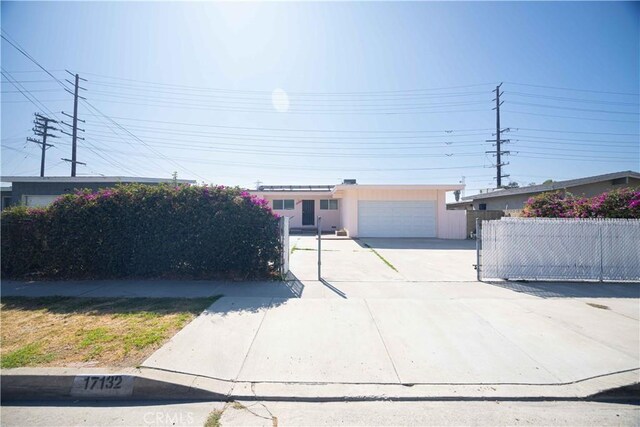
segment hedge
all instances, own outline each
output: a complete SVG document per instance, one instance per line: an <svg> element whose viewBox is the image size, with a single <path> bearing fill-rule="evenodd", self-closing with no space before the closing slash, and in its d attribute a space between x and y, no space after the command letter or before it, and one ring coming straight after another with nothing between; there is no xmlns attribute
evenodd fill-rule
<svg viewBox="0 0 640 427"><path fill-rule="evenodd" d="M87 190L63 196L45 209L17 207L2 212L2 273L4 277L22 277L35 275L44 278L193 277L202 278L250 278L265 277L275 274L279 268L281 252L277 215L273 214L266 201L235 188L219 186L182 186L127 184L93 193Z"/></svg>
<svg viewBox="0 0 640 427"><path fill-rule="evenodd" d="M529 198L525 204L523 211L524 217L575 218L640 218L640 189L623 188L613 190L590 198L578 197L568 193L564 195L560 192L548 192Z"/></svg>

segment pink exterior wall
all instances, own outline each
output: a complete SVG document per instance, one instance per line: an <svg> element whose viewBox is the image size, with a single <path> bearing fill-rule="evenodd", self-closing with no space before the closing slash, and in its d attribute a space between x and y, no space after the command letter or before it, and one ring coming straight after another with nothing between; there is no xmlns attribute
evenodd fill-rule
<svg viewBox="0 0 640 427"><path fill-rule="evenodd" d="M462 239L466 238L465 212L446 211L446 189L422 189L382 188L378 189L354 186L353 188L339 188L333 196L341 198L340 214L341 224L348 232L351 237L358 237L358 201L363 200L417 200L424 201L429 200L436 201L436 230L438 238L449 239Z"/></svg>
<svg viewBox="0 0 640 427"><path fill-rule="evenodd" d="M322 231L330 231L343 228L347 230L351 237L358 237L358 204L359 200L368 201L415 201L436 201L436 234L438 238L449 239L466 239L466 220L465 211L454 211L446 209L446 191L457 189L450 186L430 186L433 188L424 188L405 186L354 186L337 186L334 192L315 192L311 193L298 191L274 192L250 192L270 201L272 208L274 199L294 199L294 210L273 210L279 215L290 217L290 228L302 228L302 200L315 200L315 217L322 216ZM338 210L320 210L320 199L338 199ZM311 228L315 226L304 226Z"/></svg>
<svg viewBox="0 0 640 427"><path fill-rule="evenodd" d="M322 216L322 231L332 231L340 228L340 217L341 201L339 201L338 210L320 210L320 199L332 199L332 194L329 192L307 194L299 192L293 192L267 193L254 191L256 192L249 192L269 201L273 209L273 200L290 199L294 200L294 210L273 210L281 216L286 216L290 218L290 228L303 228L302 221L302 200L315 200L315 217ZM311 226L304 226L304 228L312 228L317 226L315 225Z"/></svg>

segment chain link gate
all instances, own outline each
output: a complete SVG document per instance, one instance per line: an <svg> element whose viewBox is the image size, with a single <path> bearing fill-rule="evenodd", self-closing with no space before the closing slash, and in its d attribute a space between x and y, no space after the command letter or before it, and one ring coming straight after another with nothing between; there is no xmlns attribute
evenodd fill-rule
<svg viewBox="0 0 640 427"><path fill-rule="evenodd" d="M477 229L477 258L478 280L495 279L515 280L519 279L528 280L621 281L640 281L640 220L632 219L584 219L540 218L513 218L505 217L500 220L482 221Z"/></svg>

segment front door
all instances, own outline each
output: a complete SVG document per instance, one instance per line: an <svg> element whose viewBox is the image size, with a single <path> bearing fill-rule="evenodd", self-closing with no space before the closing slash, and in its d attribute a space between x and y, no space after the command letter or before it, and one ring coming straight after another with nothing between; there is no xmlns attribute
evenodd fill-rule
<svg viewBox="0 0 640 427"><path fill-rule="evenodd" d="M313 226L315 223L315 200L302 200L302 226Z"/></svg>

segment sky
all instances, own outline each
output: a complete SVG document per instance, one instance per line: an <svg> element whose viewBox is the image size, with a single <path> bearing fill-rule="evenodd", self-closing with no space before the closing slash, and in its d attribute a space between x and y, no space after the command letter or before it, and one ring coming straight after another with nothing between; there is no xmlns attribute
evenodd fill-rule
<svg viewBox="0 0 640 427"><path fill-rule="evenodd" d="M501 127L507 140L503 181L523 185L625 170L639 170L640 10L638 4L619 2L518 3L348 2L306 3L123 2L1 2L1 33L53 75L57 81L3 39L1 46L2 80L1 175L38 175L40 168L40 147L29 141L34 111L68 123L74 100L63 88L76 72L83 78L79 111L83 139L78 142L78 175L170 177L175 170L179 177L207 183L255 187L257 180L264 184L334 184L350 177L364 184L432 184L465 182L467 195L496 186L492 139L496 131L495 87L501 83ZM46 176L69 176L70 170L71 138L59 132L46 156Z"/></svg>

